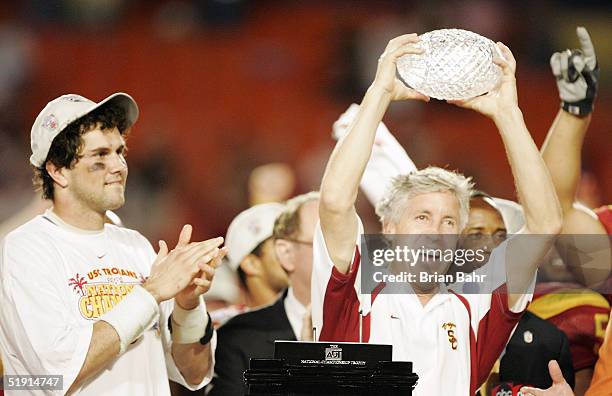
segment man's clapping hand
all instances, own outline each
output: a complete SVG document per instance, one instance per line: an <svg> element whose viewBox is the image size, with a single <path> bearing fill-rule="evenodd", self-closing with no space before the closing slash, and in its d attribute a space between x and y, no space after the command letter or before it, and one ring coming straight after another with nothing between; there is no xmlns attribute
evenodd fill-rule
<svg viewBox="0 0 612 396"><path fill-rule="evenodd" d="M193 309L199 304L199 296L207 291L210 287L216 266L220 263L226 252L226 248L218 248L223 242L223 238L219 237L200 242L191 242L192 227L186 224L180 233L179 240L175 248L169 252L167 245L164 241L159 241L159 251L149 277L143 286L159 302L175 298L177 303L184 309Z"/></svg>

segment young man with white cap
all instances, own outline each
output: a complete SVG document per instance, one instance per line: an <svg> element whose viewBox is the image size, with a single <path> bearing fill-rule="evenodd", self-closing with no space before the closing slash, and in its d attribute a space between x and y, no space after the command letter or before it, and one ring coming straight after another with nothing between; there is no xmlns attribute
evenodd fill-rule
<svg viewBox="0 0 612 396"><path fill-rule="evenodd" d="M282 269L274 253L273 232L274 222L277 217L284 209L284 205L279 203L266 203L257 205L245 210L236 216L228 228L226 239L226 245L228 249L227 259L230 267L238 273L240 281L246 293L245 299L247 307L251 308L263 306L273 303L281 292L286 289L288 282L287 274Z"/></svg>
<svg viewBox="0 0 612 396"><path fill-rule="evenodd" d="M241 396L247 393L243 378L244 371L248 369L250 358L273 358L275 340L299 340L305 332L304 320L308 313L308 306L310 302L310 291L312 264L312 237L318 217L318 193L312 192L297 196L287 201L284 210L278 215L274 224L273 237L274 252L284 271L288 274L290 286L273 304L235 316L219 329L218 334L217 364L215 368L215 377L212 382L210 396Z"/></svg>
<svg viewBox="0 0 612 396"><path fill-rule="evenodd" d="M169 252L165 242L160 240L157 256L148 241L138 232L105 223L105 212L123 206L127 172L125 135L138 118L138 107L129 95L117 93L97 103L78 95L64 95L50 102L37 117L31 130L32 164L35 168L35 178L42 188L43 196L53 201L53 207L7 235L1 245L0 268L0 339L5 375L29 375L36 379L43 375L58 375L61 379L53 389L31 390L31 394L136 395L169 395L168 377L194 390L200 388L210 380L214 362L215 335L201 295L210 287L215 268L225 254L225 248L219 250L223 237L201 242L191 242L191 226L184 226L175 249ZM25 393L17 388L10 390L8 378L4 388L7 395Z"/></svg>

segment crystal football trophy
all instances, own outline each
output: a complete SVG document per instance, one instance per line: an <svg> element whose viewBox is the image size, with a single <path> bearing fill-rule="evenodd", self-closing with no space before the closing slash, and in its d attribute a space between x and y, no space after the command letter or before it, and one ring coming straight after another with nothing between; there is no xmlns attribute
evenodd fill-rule
<svg viewBox="0 0 612 396"><path fill-rule="evenodd" d="M468 99L488 92L496 87L502 75L501 69L491 61L496 57L502 57L495 43L489 39L469 31L458 29L443 29L431 31L419 36L421 40L415 47L424 48L424 54L408 54L399 58L397 62L397 69L400 76L407 85L417 91L433 98L444 100Z"/></svg>

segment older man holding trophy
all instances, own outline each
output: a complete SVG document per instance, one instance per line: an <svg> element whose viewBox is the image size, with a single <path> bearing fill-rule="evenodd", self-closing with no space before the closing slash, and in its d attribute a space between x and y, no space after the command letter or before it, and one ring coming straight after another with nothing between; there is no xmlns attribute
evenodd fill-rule
<svg viewBox="0 0 612 396"><path fill-rule="evenodd" d="M320 221L315 233L312 289L313 325L318 328L320 341L358 341L393 345L393 360L413 362L419 379L414 395L473 394L489 373L530 299L538 264L552 244L561 227L562 216L555 190L545 165L526 127L518 105L515 77L516 61L507 46L464 31L450 29L422 35L408 34L391 40L379 60L376 77L366 93L350 130L337 144L327 165L321 186ZM355 209L355 202L360 181L371 153L377 127L391 101L414 99L428 101L431 97L446 99L449 103L477 111L493 120L501 136L514 177L519 199L525 211L526 224L519 236L511 238L494 250L489 260L498 261L501 268L506 268L507 283L487 294L458 294L448 291L443 283L409 282L408 293L391 295L389 285L380 284L374 289L362 288L363 281L368 275L364 260L367 255L360 242L363 228ZM466 223L472 183L461 174L434 167L395 177L377 208L383 234L419 235L433 244L443 236L459 234ZM433 266L445 273L450 263L434 259ZM403 79L412 89L398 78L397 70Z"/></svg>

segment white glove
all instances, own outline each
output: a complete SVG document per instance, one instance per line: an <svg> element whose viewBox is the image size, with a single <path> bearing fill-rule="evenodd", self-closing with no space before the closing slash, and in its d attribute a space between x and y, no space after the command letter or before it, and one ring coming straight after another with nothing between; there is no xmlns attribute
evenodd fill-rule
<svg viewBox="0 0 612 396"><path fill-rule="evenodd" d="M400 174L405 174L418 170L406 152L384 124L381 121L376 130L375 141L370 158L363 175L360 185L362 190L372 205L375 207L382 197L388 185L392 178ZM332 137L337 141L346 135L359 110L359 105L352 103L333 125Z"/></svg>
<svg viewBox="0 0 612 396"><path fill-rule="evenodd" d="M584 27L577 27L576 31L580 43L581 49L567 50L555 53L551 56L550 63L553 73L556 79L561 101L561 105L564 110L572 114L582 116L587 115L593 111L593 104L597 93L599 76L599 67L597 63L594 47L588 32Z"/></svg>

